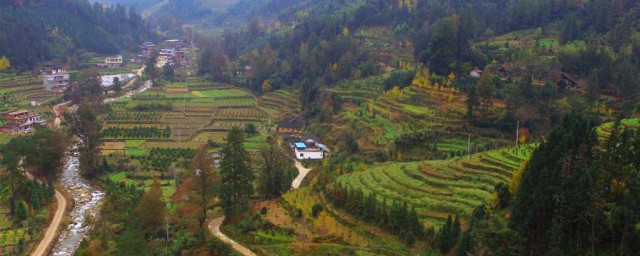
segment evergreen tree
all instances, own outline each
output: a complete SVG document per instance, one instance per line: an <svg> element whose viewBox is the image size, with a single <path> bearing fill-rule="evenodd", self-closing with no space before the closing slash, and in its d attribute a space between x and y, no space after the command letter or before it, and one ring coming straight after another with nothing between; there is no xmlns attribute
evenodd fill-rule
<svg viewBox="0 0 640 256"><path fill-rule="evenodd" d="M249 197L253 195L253 184L255 177L253 172L250 167L250 157L244 146L244 132L236 127L235 127L228 132L227 139L227 143L222 151L223 157L221 163L220 173L222 186L220 197L223 208L227 216L233 216L245 212L248 208L247 204Z"/></svg>
<svg viewBox="0 0 640 256"><path fill-rule="evenodd" d="M258 192L266 198L270 199L279 197L283 194L290 190L294 175L294 168L291 160L282 152L276 146L276 142L270 139L268 141L269 147L260 150L259 154L262 160L261 167L262 167L258 176Z"/></svg>

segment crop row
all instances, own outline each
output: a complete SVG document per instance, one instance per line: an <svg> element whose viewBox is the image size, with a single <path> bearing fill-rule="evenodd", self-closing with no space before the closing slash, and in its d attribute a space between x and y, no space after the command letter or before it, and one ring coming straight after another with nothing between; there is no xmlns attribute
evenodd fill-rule
<svg viewBox="0 0 640 256"><path fill-rule="evenodd" d="M252 108L245 108L243 109L219 109L216 114L217 117L236 119L234 118L243 119L259 119L266 118L267 114L264 112L258 109Z"/></svg>
<svg viewBox="0 0 640 256"><path fill-rule="evenodd" d="M472 158L457 158L446 160L406 163L385 164L373 167L366 171L344 175L338 178L338 183L357 189L362 189L365 194L374 193L387 199L404 201L416 207L423 219L429 219L436 215L461 213L468 216L475 207L492 199L493 186L499 182L508 182L513 172L523 159L525 155L514 155L509 149L500 151L491 151L476 155Z"/></svg>
<svg viewBox="0 0 640 256"><path fill-rule="evenodd" d="M161 113L153 112L137 112L133 113L121 112L110 112L105 118L105 120L110 121L158 121L162 119L162 115Z"/></svg>
<svg viewBox="0 0 640 256"><path fill-rule="evenodd" d="M169 138L171 135L171 129L168 127L164 128L164 129L156 127L140 127L128 128L114 127L110 127L102 130L101 132L102 136L109 138Z"/></svg>

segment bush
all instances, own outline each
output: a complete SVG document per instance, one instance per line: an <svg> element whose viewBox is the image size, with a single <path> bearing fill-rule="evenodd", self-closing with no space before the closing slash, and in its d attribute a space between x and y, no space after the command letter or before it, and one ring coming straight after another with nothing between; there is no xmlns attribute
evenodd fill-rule
<svg viewBox="0 0 640 256"><path fill-rule="evenodd" d="M312 215L314 218L318 217L318 216L323 209L323 206L319 204L316 204L312 206Z"/></svg>
<svg viewBox="0 0 640 256"><path fill-rule="evenodd" d="M245 125L245 133L249 135L255 135L257 132L256 126L252 123L249 123Z"/></svg>
<svg viewBox="0 0 640 256"><path fill-rule="evenodd" d="M231 247L227 244L220 240L214 237L212 237L207 243L208 254L211 255L217 255L222 256L231 255Z"/></svg>
<svg viewBox="0 0 640 256"><path fill-rule="evenodd" d="M265 205L263 208L262 206L261 213L262 215L266 215L268 211Z"/></svg>

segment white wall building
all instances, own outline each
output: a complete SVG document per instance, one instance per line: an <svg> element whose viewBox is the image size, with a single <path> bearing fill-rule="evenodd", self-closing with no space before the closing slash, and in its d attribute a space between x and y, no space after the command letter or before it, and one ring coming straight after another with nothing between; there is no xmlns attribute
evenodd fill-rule
<svg viewBox="0 0 640 256"><path fill-rule="evenodd" d="M109 68L114 68L122 66L123 62L123 57L120 55L113 57L107 57L105 60L105 65Z"/></svg>
<svg viewBox="0 0 640 256"><path fill-rule="evenodd" d="M328 156L330 152L328 148L324 145L320 143L319 139L315 136L311 135L307 135L300 138L301 139L297 142L292 143L292 147L296 158L299 160L321 160Z"/></svg>

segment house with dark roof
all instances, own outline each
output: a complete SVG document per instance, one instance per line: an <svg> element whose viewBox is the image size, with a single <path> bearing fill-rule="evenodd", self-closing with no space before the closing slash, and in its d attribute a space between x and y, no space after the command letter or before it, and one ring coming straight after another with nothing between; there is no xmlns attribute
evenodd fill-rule
<svg viewBox="0 0 640 256"><path fill-rule="evenodd" d="M305 122L304 119L297 117L293 118L285 118L281 120L278 124L278 132L281 133L300 133L304 130L305 126Z"/></svg>

